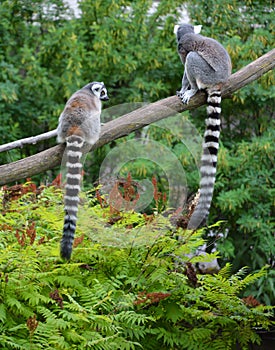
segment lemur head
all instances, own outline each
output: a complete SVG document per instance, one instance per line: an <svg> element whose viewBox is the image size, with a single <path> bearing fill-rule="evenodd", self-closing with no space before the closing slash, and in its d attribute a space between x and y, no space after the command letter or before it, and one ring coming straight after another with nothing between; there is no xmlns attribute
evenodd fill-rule
<svg viewBox="0 0 275 350"><path fill-rule="evenodd" d="M100 99L100 100L105 101L109 100L108 93L107 95L107 90L103 82L92 82L84 87L84 89L89 89L93 94L94 95Z"/></svg>
<svg viewBox="0 0 275 350"><path fill-rule="evenodd" d="M180 25L175 25L174 28L174 34L176 34L178 42L183 35L184 35L188 33L192 33L199 34L201 30L202 26L203 25L198 25L194 26L189 24L182 24Z"/></svg>

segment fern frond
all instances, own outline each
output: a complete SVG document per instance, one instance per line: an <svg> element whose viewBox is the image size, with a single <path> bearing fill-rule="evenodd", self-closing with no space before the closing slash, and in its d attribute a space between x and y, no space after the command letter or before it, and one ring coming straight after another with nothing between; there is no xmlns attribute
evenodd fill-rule
<svg viewBox="0 0 275 350"><path fill-rule="evenodd" d="M6 314L6 308L4 304L0 304L0 321L4 323L6 320L7 315Z"/></svg>

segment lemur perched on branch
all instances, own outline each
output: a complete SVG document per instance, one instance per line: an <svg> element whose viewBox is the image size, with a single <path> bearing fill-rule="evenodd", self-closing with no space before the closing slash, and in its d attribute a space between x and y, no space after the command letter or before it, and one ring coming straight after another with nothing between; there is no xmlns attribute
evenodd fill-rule
<svg viewBox="0 0 275 350"><path fill-rule="evenodd" d="M177 37L178 51L181 60L185 67L182 82L182 89L176 93L181 98L182 102L188 104L191 97L195 95L198 90L205 90L207 94L207 108L206 129L204 135L203 150L201 160L200 175L201 173L200 188L200 195L198 203L190 219L188 226L189 229L195 229L204 224L209 214L214 188L216 173L217 157L219 145L220 127L221 122L220 118L221 110L221 88L228 79L231 74L231 63L230 56L222 45L215 40L195 33L193 25L183 24L185 25L176 26L174 31Z"/></svg>
<svg viewBox="0 0 275 350"><path fill-rule="evenodd" d="M88 84L73 94L67 102L63 111L60 116L57 131L57 139L59 143L66 143L65 155L66 157L66 170L67 168L65 191L65 215L63 233L60 251L61 257L69 260L71 256L76 226L79 198L82 164L80 160L82 156L82 148L84 143L92 145L99 139L100 130L101 100L105 101L109 99L107 94L107 90L103 82L93 82Z"/></svg>

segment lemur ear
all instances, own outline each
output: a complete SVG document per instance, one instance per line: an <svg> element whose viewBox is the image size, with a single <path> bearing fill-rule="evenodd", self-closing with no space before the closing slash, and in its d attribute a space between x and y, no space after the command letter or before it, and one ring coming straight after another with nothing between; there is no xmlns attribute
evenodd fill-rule
<svg viewBox="0 0 275 350"><path fill-rule="evenodd" d="M177 31L179 27L179 25L175 25L174 28L174 29L173 31L176 36L177 32Z"/></svg>
<svg viewBox="0 0 275 350"><path fill-rule="evenodd" d="M195 26L194 27L194 32L195 34L199 34L201 31L202 25L197 25Z"/></svg>

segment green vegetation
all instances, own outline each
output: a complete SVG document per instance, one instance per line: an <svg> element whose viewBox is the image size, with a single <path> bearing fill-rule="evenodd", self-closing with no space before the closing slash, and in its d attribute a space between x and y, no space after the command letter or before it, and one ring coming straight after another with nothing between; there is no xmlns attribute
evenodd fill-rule
<svg viewBox="0 0 275 350"><path fill-rule="evenodd" d="M250 343L261 343L257 331L267 329L270 325L271 307L260 305L253 297L241 299L244 294L244 289L266 274L265 269L249 275L244 268L235 274L231 274L230 265L226 265L217 275L198 275L191 264L201 261L202 257L195 257L190 260L187 256L203 243L200 232L191 234L180 227L173 227L169 218L158 215L143 215L131 212L114 211L96 191L90 192L81 211L73 258L69 264L60 261L58 249L63 218L62 192L58 187L37 188L32 182L7 189L1 192L2 205L1 209L0 244L1 248L0 267L0 339L1 349L167 349L234 349L237 343L244 349L248 349ZM211 261L215 255L204 256L204 261Z"/></svg>
<svg viewBox="0 0 275 350"><path fill-rule="evenodd" d="M274 272L274 267L275 247L274 243L275 193L274 187L275 181L274 161L275 147L274 143L275 133L274 123L270 125L270 130L266 132L261 136L252 138L251 142L243 142L236 144L229 153L223 150L219 170L219 178L216 189L217 197L215 205L215 210L220 213L219 218L223 217L227 221L226 228L229 230L218 246L224 258L232 259L234 268L238 268L241 266L249 266L254 271L266 264L270 265L268 275L268 279L261 279L255 289L251 292L255 297L259 297L267 304L274 304L275 300L275 287L272 281L275 277Z"/></svg>

